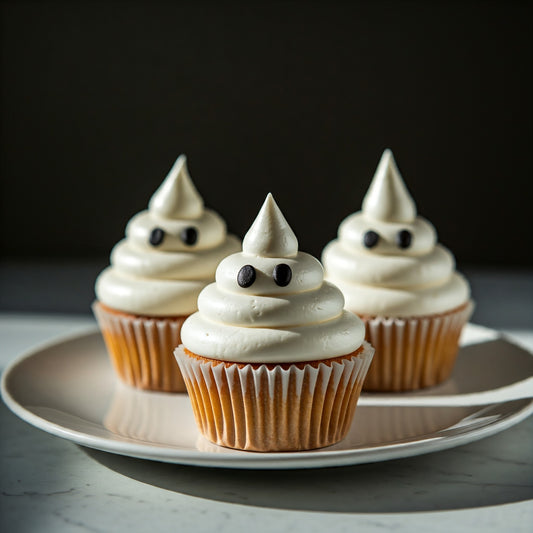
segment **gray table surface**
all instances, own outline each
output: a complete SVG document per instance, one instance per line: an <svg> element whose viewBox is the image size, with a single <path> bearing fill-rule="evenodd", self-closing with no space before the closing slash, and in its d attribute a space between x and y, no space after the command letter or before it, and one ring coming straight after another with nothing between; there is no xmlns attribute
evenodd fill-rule
<svg viewBox="0 0 533 533"><path fill-rule="evenodd" d="M87 449L34 428L19 419L1 403L0 410L1 437L0 442L1 471L0 530L53 532L74 531L249 531L359 531L532 531L533 524L533 417L497 435L450 450L404 459L373 464L312 470L278 471L248 471L202 468L145 461ZM469 276L478 306L474 322L505 331L533 351L533 274L525 272L470 272ZM88 315L25 312L18 307L9 311L9 299L18 292L12 288L10 294L2 296L0 319L0 369L30 347L59 336L83 331L95 323ZM5 288L16 282L4 272L2 283Z"/></svg>

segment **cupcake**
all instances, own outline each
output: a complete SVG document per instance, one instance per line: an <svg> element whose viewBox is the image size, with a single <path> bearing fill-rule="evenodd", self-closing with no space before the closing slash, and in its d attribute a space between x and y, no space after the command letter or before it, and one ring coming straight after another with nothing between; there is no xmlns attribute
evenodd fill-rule
<svg viewBox="0 0 533 533"><path fill-rule="evenodd" d="M201 290L214 279L216 267L222 258L240 249L239 239L226 233L226 225L218 214L206 208L187 171L186 158L182 155L177 160L167 176L150 200L148 209L137 214L129 222L126 228L126 238L115 246L111 254L111 266L105 269L97 279L95 288L97 299L92 307L101 330L115 371L125 383L138 388L171 392L185 391L183 379L173 356L173 349L181 343L180 332L184 319L196 310L197 298Z"/></svg>
<svg viewBox="0 0 533 533"><path fill-rule="evenodd" d="M425 219L417 215L416 206L402 179L390 150L385 150L362 205L362 210L349 216L340 224L338 238L325 247L322 257L326 278L341 288L346 300L346 308L361 317L365 324L367 337L377 351L365 383L365 390L386 391L414 390L438 384L450 376L458 350L459 336L473 309L468 281L455 270L455 259L448 249L438 243L435 228Z"/></svg>
<svg viewBox="0 0 533 533"><path fill-rule="evenodd" d="M363 382L374 351L364 340L364 326L360 319L345 310L343 294L332 284L323 281L323 268L319 261L308 254L298 251L298 241L270 193L244 240L242 253L236 253L224 259L217 268L215 283L209 285L200 293L197 311L186 320L182 329L182 344L175 353L186 384L199 430L210 442L236 449L258 451L291 451L318 448L333 444L344 438L350 426Z"/></svg>

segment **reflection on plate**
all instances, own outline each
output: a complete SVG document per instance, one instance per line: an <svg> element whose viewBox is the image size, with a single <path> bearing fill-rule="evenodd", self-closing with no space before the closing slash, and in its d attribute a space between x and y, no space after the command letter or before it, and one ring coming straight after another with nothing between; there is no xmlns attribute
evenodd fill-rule
<svg viewBox="0 0 533 533"><path fill-rule="evenodd" d="M119 454L176 463L233 468L307 468L373 462L437 451L469 442L493 434L519 422L533 412L533 400L529 398L505 401L487 401L485 405L401 406L402 394L387 395L387 404L372 405L373 394L364 394L348 436L342 442L327 448L302 452L270 453L242 452L219 447L203 439L197 432L188 395L147 392L132 389L115 380L99 332L94 332L45 346L18 359L4 373L2 383L3 398L12 411L34 426L82 445ZM422 399L440 396L460 397L465 394L480 393L490 394L492 390L511 385L533 375L533 357L528 352L498 336L496 332L468 324L453 377L441 386L409 395Z"/></svg>

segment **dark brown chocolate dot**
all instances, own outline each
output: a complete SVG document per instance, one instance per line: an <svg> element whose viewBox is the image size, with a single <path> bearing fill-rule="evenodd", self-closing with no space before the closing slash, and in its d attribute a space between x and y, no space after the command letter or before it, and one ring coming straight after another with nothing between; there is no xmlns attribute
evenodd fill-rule
<svg viewBox="0 0 533 533"><path fill-rule="evenodd" d="M197 241L198 237L198 232L196 228L192 227L186 227L181 231L180 236L181 239L183 243L189 246L190 246L194 245Z"/></svg>
<svg viewBox="0 0 533 533"><path fill-rule="evenodd" d="M150 234L149 241L152 246L156 246L160 245L163 241L165 236L165 231L162 229L157 227L152 230Z"/></svg>
<svg viewBox="0 0 533 533"><path fill-rule="evenodd" d="M364 234L363 238L363 242L364 246L370 249L371 248L375 247L378 243L379 239L379 235L374 231L373 230L369 230Z"/></svg>
<svg viewBox="0 0 533 533"><path fill-rule="evenodd" d="M406 230L402 230L400 231L399 231L396 237L396 242L399 248L405 249L410 247L412 240L412 235L410 231Z"/></svg>
<svg viewBox="0 0 533 533"><path fill-rule="evenodd" d="M256 272L254 267L250 265L245 265L239 270L237 277L237 281L239 286L245 288L249 287L255 282L256 276Z"/></svg>
<svg viewBox="0 0 533 533"><path fill-rule="evenodd" d="M289 265L285 264L279 264L274 267L273 273L273 279L277 285L283 287L287 286L290 282L292 278L292 271Z"/></svg>

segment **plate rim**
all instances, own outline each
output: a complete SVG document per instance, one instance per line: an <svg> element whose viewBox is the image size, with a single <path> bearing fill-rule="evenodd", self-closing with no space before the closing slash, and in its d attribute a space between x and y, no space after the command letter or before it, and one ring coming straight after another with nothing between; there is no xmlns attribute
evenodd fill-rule
<svg viewBox="0 0 533 533"><path fill-rule="evenodd" d="M8 383L11 375L25 361L57 346L90 338L100 334L99 329L93 326L84 331L59 336L41 343L25 351L8 364L2 373L0 388L3 401L14 414L31 425L50 434L93 449L130 457L184 465L207 467L247 469L283 469L316 468L372 463L410 457L448 449L475 441L498 433L522 421L533 413L533 399L516 412L491 424L447 437L440 437L434 434L420 440L344 450L329 450L325 449L294 452L272 452L264 453L235 450L232 455L209 451L182 449L175 447L145 443L133 443L96 436L66 427L38 415L17 401L9 389ZM493 329L469 323L468 326L495 334L506 342L516 345L513 340ZM509 403L505 402L494 402L494 405ZM521 345L520 348L532 353Z"/></svg>

